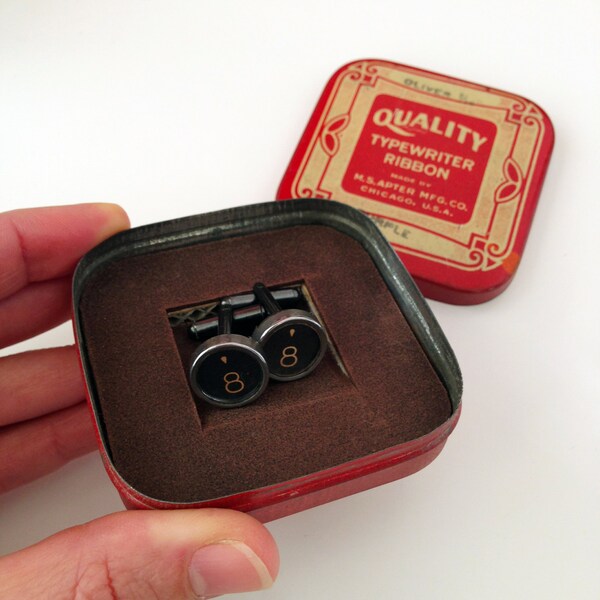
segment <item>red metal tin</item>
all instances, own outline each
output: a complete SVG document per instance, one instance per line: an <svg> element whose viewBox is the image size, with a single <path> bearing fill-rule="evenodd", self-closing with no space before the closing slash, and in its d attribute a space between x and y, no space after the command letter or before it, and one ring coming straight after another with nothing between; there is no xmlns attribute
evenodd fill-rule
<svg viewBox="0 0 600 600"><path fill-rule="evenodd" d="M368 213L395 249L423 293L430 298L457 304L475 304L492 299L508 286L520 262L555 138L550 120L539 106L520 96L414 68L379 60L360 60L341 67L328 82L289 165L277 193L277 199L308 198L335 199Z"/></svg>
<svg viewBox="0 0 600 600"><path fill-rule="evenodd" d="M275 519L407 476L423 468L437 457L457 423L461 410L462 379L453 352L429 308L395 254L374 225L359 212L337 203L317 200L298 200L280 204L272 202L147 226L121 233L108 240L87 254L79 264L73 282L73 305L74 331L80 354L80 365L86 384L88 399L101 456L108 474L128 509L164 509L220 507L249 512L264 522ZM146 494L127 481L114 462L101 405L101 391L96 380L94 360L89 352L80 312L81 297L93 274L107 264L130 257L219 240L225 240L264 231L313 224L331 227L359 242L370 256L445 389L452 407L448 419L424 435L356 458L333 467L306 473L298 477L257 488L197 501L179 502ZM132 432L137 426L136 422L131 422Z"/></svg>
<svg viewBox="0 0 600 600"><path fill-rule="evenodd" d="M430 464L442 451L447 439L457 424L461 409L461 405L447 422L426 436L408 443L323 471L280 484L203 502L178 504L150 498L140 493L122 478L110 460L95 421L96 431L101 455L106 471L127 509L167 509L204 508L225 508L247 512L263 522L268 522L412 475Z"/></svg>

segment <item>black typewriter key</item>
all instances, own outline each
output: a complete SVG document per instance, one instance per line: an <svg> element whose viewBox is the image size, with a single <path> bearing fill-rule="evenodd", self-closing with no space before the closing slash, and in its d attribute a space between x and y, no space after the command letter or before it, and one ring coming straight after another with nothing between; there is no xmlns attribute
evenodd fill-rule
<svg viewBox="0 0 600 600"><path fill-rule="evenodd" d="M223 408L230 408L244 406L256 400L267 386L269 375L267 363L257 342L247 337L231 333L232 317L232 306L223 302L218 309L218 334L201 344L192 356L190 371L190 382L195 393L207 402Z"/></svg>
<svg viewBox="0 0 600 600"><path fill-rule="evenodd" d="M289 381L305 377L315 369L325 354L327 341L323 328L314 315L307 311L296 309L286 309L282 310L270 291L261 283L257 283L253 289L256 299L263 307L268 315L257 327L252 336L260 345L268 365L271 378L281 381Z"/></svg>

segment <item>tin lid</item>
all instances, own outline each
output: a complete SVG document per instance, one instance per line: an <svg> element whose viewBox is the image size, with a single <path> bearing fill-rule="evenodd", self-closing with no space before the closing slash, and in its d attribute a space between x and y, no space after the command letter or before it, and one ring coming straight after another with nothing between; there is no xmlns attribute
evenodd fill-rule
<svg viewBox="0 0 600 600"><path fill-rule="evenodd" d="M367 212L389 240L425 296L456 304L474 304L490 300L506 288L517 269L529 230L554 141L552 123L541 108L523 97L430 72L380 60L360 60L341 67L329 80L289 165L277 193L277 200L296 198L334 199Z"/></svg>

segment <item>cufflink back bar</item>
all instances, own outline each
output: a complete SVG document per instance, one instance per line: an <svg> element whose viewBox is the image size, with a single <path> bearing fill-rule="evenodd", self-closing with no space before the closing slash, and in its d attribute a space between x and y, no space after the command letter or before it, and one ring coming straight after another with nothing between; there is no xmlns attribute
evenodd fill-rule
<svg viewBox="0 0 600 600"><path fill-rule="evenodd" d="M254 304L256 301L256 297L254 293L247 293L224 298L222 302L228 304L234 309L233 316L233 326L239 323L244 323L248 321L263 319L267 314L262 306ZM216 332L218 327L218 317L210 317L196 322L189 327L188 332L193 339L202 340L212 333ZM298 302L300 298L300 292L296 289L289 288L285 289L272 291L274 297L277 302L292 306Z"/></svg>

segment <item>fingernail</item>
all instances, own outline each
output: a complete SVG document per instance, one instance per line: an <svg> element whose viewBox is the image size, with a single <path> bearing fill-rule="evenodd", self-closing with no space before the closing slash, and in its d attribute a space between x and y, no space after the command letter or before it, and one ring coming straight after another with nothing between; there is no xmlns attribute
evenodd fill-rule
<svg viewBox="0 0 600 600"><path fill-rule="evenodd" d="M118 232L130 227L130 221L125 211L119 205L108 203L95 203L96 209L104 214L105 220L104 226L98 231L98 236L99 240L103 240Z"/></svg>
<svg viewBox="0 0 600 600"><path fill-rule="evenodd" d="M226 541L200 548L193 554L189 568L189 578L194 593L201 598L223 594L260 590L271 586L273 582L271 575L262 560L246 545L237 541Z"/></svg>

